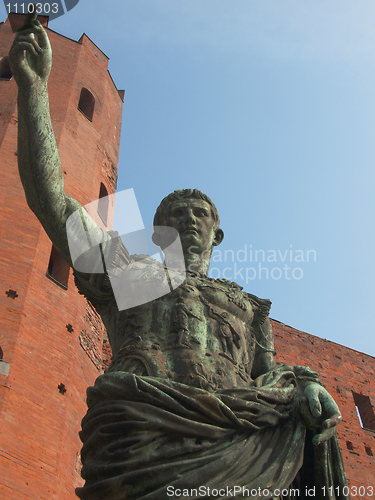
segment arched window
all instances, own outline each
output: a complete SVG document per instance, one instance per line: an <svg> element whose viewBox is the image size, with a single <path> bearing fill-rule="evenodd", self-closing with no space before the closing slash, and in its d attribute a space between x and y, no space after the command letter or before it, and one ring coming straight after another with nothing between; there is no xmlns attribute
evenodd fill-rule
<svg viewBox="0 0 375 500"><path fill-rule="evenodd" d="M46 275L53 281L58 285L65 289L69 288L68 287L68 283L69 277L70 267L66 260L62 257L54 246L52 248L50 258Z"/></svg>
<svg viewBox="0 0 375 500"><path fill-rule="evenodd" d="M6 80L10 80L12 77L12 72L10 67L9 60L8 56L6 56L0 59L0 79Z"/></svg>
<svg viewBox="0 0 375 500"><path fill-rule="evenodd" d="M87 89L82 87L79 101L78 108L90 121L92 121L94 112L95 104L95 99L91 92Z"/></svg>
<svg viewBox="0 0 375 500"><path fill-rule="evenodd" d="M102 183L101 182L100 187L98 204L98 208L97 210L100 217L104 224L107 226L108 213L109 207L109 201L108 192L104 184Z"/></svg>

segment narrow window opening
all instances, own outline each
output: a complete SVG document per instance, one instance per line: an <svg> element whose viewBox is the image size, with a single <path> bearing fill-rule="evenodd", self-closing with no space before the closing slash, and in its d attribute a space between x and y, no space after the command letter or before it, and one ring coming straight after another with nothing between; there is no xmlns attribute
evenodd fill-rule
<svg viewBox="0 0 375 500"><path fill-rule="evenodd" d="M346 445L348 450L351 451L355 450L354 449L353 443L350 441L346 441Z"/></svg>
<svg viewBox="0 0 375 500"><path fill-rule="evenodd" d="M73 327L70 323L66 325L66 328L69 333L71 333L75 330L74 329Z"/></svg>
<svg viewBox="0 0 375 500"><path fill-rule="evenodd" d="M109 201L108 192L104 184L102 182L100 185L99 199L98 202L98 207L97 211L101 219L105 225L106 227L107 225L108 214L109 206Z"/></svg>
<svg viewBox="0 0 375 500"><path fill-rule="evenodd" d="M85 88L82 88L79 101L78 108L90 121L92 121L94 112L95 103L95 99L91 92Z"/></svg>
<svg viewBox="0 0 375 500"><path fill-rule="evenodd" d="M66 290L68 287L68 283L70 270L70 266L60 254L54 246L52 247L47 273L46 272L47 277Z"/></svg>
<svg viewBox="0 0 375 500"><path fill-rule="evenodd" d="M358 393L353 392L353 396L358 416L362 429L368 430L375 431L375 416L373 408L369 397Z"/></svg>
<svg viewBox="0 0 375 500"><path fill-rule="evenodd" d="M8 56L6 56L0 59L0 79L5 80L11 80L12 76L12 72L10 67L9 60Z"/></svg>
<svg viewBox="0 0 375 500"><path fill-rule="evenodd" d="M3 351L1 347L0 348L0 361L3 361Z"/></svg>

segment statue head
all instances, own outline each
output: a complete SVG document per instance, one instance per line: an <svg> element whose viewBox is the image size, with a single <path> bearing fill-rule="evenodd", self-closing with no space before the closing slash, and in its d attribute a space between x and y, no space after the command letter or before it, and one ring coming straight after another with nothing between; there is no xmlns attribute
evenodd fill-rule
<svg viewBox="0 0 375 500"><path fill-rule="evenodd" d="M210 198L205 194L201 191L197 189L184 189L180 190L176 190L171 193L164 198L161 202L157 208L154 218L154 226L161 226L165 225L165 221L168 213L170 212L172 204L178 201L189 199L195 199L202 200L206 202L211 206L211 210L212 216L216 224L215 229L219 228L220 220L218 212L216 207Z"/></svg>
<svg viewBox="0 0 375 500"><path fill-rule="evenodd" d="M223 236L223 232L219 227L220 221L218 212L213 202L207 195L196 189L184 189L175 191L163 199L156 211L154 219L154 227L167 226L175 228L179 233L185 256L188 254L204 254L204 260L210 257L213 247L221 243ZM155 244L162 246L162 237L156 229L153 238Z"/></svg>

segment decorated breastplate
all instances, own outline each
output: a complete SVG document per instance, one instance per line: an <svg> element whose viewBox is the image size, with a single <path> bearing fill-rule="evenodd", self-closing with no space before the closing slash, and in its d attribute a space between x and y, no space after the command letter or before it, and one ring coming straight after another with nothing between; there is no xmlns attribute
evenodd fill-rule
<svg viewBox="0 0 375 500"><path fill-rule="evenodd" d="M251 379L251 371L255 347L252 332L252 323L257 306L256 298L245 293L239 285L225 280L216 280L193 273L188 273L184 283L170 293L151 302L119 313L116 329L116 335L121 337L120 347L115 356L111 369L129 371L137 374L162 377L212 390L220 387L246 385Z"/></svg>

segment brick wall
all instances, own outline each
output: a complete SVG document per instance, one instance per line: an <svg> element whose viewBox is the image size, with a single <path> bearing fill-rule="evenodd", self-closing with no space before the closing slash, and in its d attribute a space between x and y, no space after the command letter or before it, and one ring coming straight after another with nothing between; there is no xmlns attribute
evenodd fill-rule
<svg viewBox="0 0 375 500"><path fill-rule="evenodd" d="M27 206L17 171L17 136L16 84L12 80L0 80L0 166L1 172L0 195L3 204L0 213L0 263L1 267L0 290L0 313L1 321L0 344L3 354L0 369L0 498L4 499L67 500L75 498L74 487L81 485L79 452L81 445L78 435L81 420L86 411L85 392L101 372L102 343L105 332L100 319L76 289L70 272L67 291L46 276L52 246L39 222ZM108 59L85 34L78 43L48 29L53 51L53 68L49 83L51 113L62 164L66 192L85 204L98 198L101 182L105 185L108 192L113 194L116 184L123 95L116 88L108 72ZM20 15L11 15L5 23L0 24L0 58L7 55L17 26L24 18ZM82 87L87 88L96 100L92 122L77 108ZM94 211L97 222L102 223Z"/></svg>
<svg viewBox="0 0 375 500"><path fill-rule="evenodd" d="M373 486L375 495L375 431L374 418L375 396L375 358L343 346L297 330L280 322L273 320L273 328L275 336L276 360L292 365L303 365L308 366L318 373L323 384L338 404L344 420L337 429L349 484L355 493L355 488ZM369 428L373 423L372 430L362 428L357 414L354 393L362 396L361 406L369 416ZM362 498L374 498L367 494L358 496Z"/></svg>

